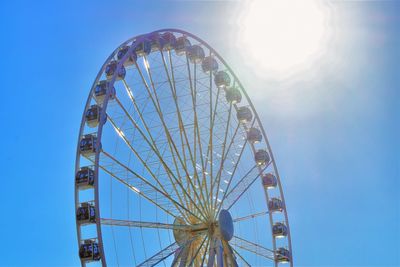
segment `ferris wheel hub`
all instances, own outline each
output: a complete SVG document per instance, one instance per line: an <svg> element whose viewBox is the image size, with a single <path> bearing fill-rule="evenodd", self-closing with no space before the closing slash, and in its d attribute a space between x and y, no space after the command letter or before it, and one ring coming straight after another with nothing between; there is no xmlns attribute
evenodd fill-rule
<svg viewBox="0 0 400 267"><path fill-rule="evenodd" d="M231 215L228 210L221 210L219 214L218 220L219 224L219 229L221 236L222 239L226 241L230 241L232 239L234 232L233 220Z"/></svg>

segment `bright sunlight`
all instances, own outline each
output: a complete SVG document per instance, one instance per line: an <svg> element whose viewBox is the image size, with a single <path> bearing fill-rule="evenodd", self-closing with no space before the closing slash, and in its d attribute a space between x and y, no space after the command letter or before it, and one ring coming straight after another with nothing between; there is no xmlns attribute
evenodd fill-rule
<svg viewBox="0 0 400 267"><path fill-rule="evenodd" d="M301 65L309 63L314 56L321 52L325 32L327 15L320 3L316 0L304 0L300 1L286 0L255 0L249 2L241 17L240 26L239 45L246 48L246 56L250 56L250 60L255 63L264 70L268 70L278 72L301 68Z"/></svg>

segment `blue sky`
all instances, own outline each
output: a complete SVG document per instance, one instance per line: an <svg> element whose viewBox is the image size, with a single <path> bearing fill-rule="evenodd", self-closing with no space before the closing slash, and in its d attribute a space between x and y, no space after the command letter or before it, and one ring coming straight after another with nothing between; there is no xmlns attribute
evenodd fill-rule
<svg viewBox="0 0 400 267"><path fill-rule="evenodd" d="M335 1L335 34L324 55L307 71L285 78L256 74L234 42L238 1L59 1L15 1L0 2L0 21L2 58L0 62L3 101L0 107L0 116L2 124L0 160L2 169L0 195L2 217L1 228L1 266L75 266L79 264L77 249L74 214L74 159L79 125L88 91L100 67L108 55L122 42L132 36L167 27L181 28L193 33L208 41L229 63L247 89L261 117L273 148L283 182L291 226L294 258L297 266L400 266L400 242L399 152L400 96L400 1Z"/></svg>

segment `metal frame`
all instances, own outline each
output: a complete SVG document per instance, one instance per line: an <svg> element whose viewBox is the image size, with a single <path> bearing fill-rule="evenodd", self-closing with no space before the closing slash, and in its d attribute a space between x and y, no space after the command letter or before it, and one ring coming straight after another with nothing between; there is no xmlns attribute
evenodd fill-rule
<svg viewBox="0 0 400 267"><path fill-rule="evenodd" d="M191 199L191 194L186 192L178 180L182 178L180 173L177 178L165 163L162 164L168 174L172 184L176 183L182 189L180 191L174 186L176 194L179 198L179 203L184 203L197 208L197 212L193 216L205 219L212 217L216 218L223 205L224 200L237 188L243 185L237 183L230 191L226 190L220 204L218 202L218 197L221 178L221 173L216 173L216 180L210 182L210 192L205 192L201 191L199 196L196 191L196 183L203 188L196 166L193 166L195 171L193 182L188 177L190 176L188 170L184 168L188 156L194 164L197 153L196 144L199 145L200 154L203 155L204 150L201 145L199 128L197 124L198 120L196 109L196 63L194 66L194 86L192 83L191 70L189 62L186 54L187 69L189 75L190 89L192 94L195 127L193 127L194 133L194 155L189 149L189 156L185 152L181 157L177 148L173 141L168 129L164 126L165 133L167 137L169 144L170 153L176 156L177 160L173 157L175 168L179 171L179 162L187 176L187 182L192 186L187 189L193 191L194 199ZM81 154L79 150L79 143L84 133L85 127L85 115L88 108L90 108L95 87L102 75L107 64L114 58L120 47L132 43L128 51L118 63L115 73L109 83L113 87L118 71L128 57L130 52L136 49L137 44L144 40L149 34L168 32L177 33L195 40L208 49L213 57L219 60L237 84L244 95L249 106L254 116L251 126L256 122L260 129L267 147L268 152L271 158L266 167L256 166L259 172L257 176L248 181L244 181L245 177L240 180L244 184L244 188L240 193L238 199L248 189L271 163L277 179L277 188L282 202L285 203L282 187L276 164L267 136L260 119L251 101L239 80L227 63L224 60L213 48L197 36L182 30L174 29L162 29L146 35L140 35L128 40L119 46L107 59L98 73L90 91L89 96L86 102L79 132L75 167L75 173L79 170L80 166ZM101 256L101 265L106 266L106 261L102 236L101 225L115 225L131 227L144 227L168 229L175 229L179 228L191 231L204 231L204 225L190 227L186 225L179 226L160 223L158 222L150 223L127 221L111 219L102 219L100 213L99 184L98 180L100 155L101 155L101 143L103 127L103 123L108 116L106 112L109 99L109 87L107 93L101 107L100 122L97 128L97 139L95 155L91 159L94 164L94 204L96 212L96 228L98 244ZM202 260L201 266L203 266L207 253L207 249L215 248L215 244L220 243L220 247L225 254L223 259L219 257L218 266L225 266L228 261L226 257L233 259L235 254L249 265L236 249L231 248L229 244L218 237L212 237L212 241L205 237L192 258L190 265L192 265L195 260L199 256ZM205 184L204 188L208 190L207 182L205 172L207 168L209 153L210 151L211 165L211 178L213 175L212 165L213 151L213 135L214 119L211 115L215 116L218 100L221 89L218 88L214 109L212 106L213 101L212 90L212 74L210 71L210 134L209 147L207 148L206 161L201 156L201 175ZM154 83L152 79L151 69L147 67L148 75L150 78L150 87L146 82L141 73L142 78L151 99L159 116L163 121L163 116L160 109ZM174 76L174 70L170 55L168 50L170 68L168 72L168 63L165 59L164 52L160 51L172 94L173 93L177 94ZM222 172L222 167L230 148L230 144L226 147L228 127L230 123L232 109L237 110L237 104L230 104L226 133L223 142L224 146L219 171ZM287 235L288 249L292 253L290 230L286 205L282 212L284 216L287 229ZM255 214L235 219L238 221L244 220L268 213L271 230L271 234L274 221L272 212L262 212ZM275 266L279 265L274 259L276 255L276 241L273 236L272 240L273 250L265 249L270 252L271 251ZM75 208L78 209L80 202L80 190L75 185ZM184 138L190 150L189 142L184 127L180 130L182 145L184 147ZM78 245L79 246L82 240L81 229L82 226L76 221ZM183 217L191 215L181 207L172 201ZM209 201L209 196L213 196L213 188L216 183L216 196L214 200ZM240 238L242 243L248 248L249 244L258 245ZM270 199L268 189L264 189L267 204ZM164 249L169 253L172 247L176 246L174 243ZM246 140L240 153L239 160L248 142ZM165 196L170 195L166 191L161 184L161 188ZM149 144L156 145L150 134ZM179 105L175 100L176 108L180 117ZM183 191L185 193L182 200L178 194ZM207 201L209 205L203 206L201 201ZM252 151L255 152L255 148L254 144L250 144ZM291 256L290 266L293 267L293 257ZM235 204L237 199L234 199L229 208ZM151 91L155 92L155 99L152 98ZM138 189L131 187L132 190L138 193ZM119 135L123 138L123 133L120 129ZM86 265L85 261L81 261L82 266ZM149 64L144 55L145 64ZM209 265L213 265L209 256ZM231 141L236 137L236 131ZM165 256L163 251L160 251L161 255ZM159 158L162 162L162 157L160 154ZM123 104L118 103L123 109ZM203 244L206 244L203 252ZM126 84L125 85L128 93L128 88ZM243 249L243 245L238 247ZM244 129L247 129L244 124Z"/></svg>

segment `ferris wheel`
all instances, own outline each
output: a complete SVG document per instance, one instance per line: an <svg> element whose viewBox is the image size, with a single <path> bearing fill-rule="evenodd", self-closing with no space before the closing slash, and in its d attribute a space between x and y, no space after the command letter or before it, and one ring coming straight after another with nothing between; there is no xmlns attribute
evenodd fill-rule
<svg viewBox="0 0 400 267"><path fill-rule="evenodd" d="M82 265L123 266L275 266L285 263L293 264L288 217L282 187L275 161L262 124L249 98L237 77L219 54L205 42L191 33L174 29L165 29L135 37L121 44L109 57L101 68L90 91L85 107L80 127L76 158L75 193L76 220L79 255Z"/></svg>

